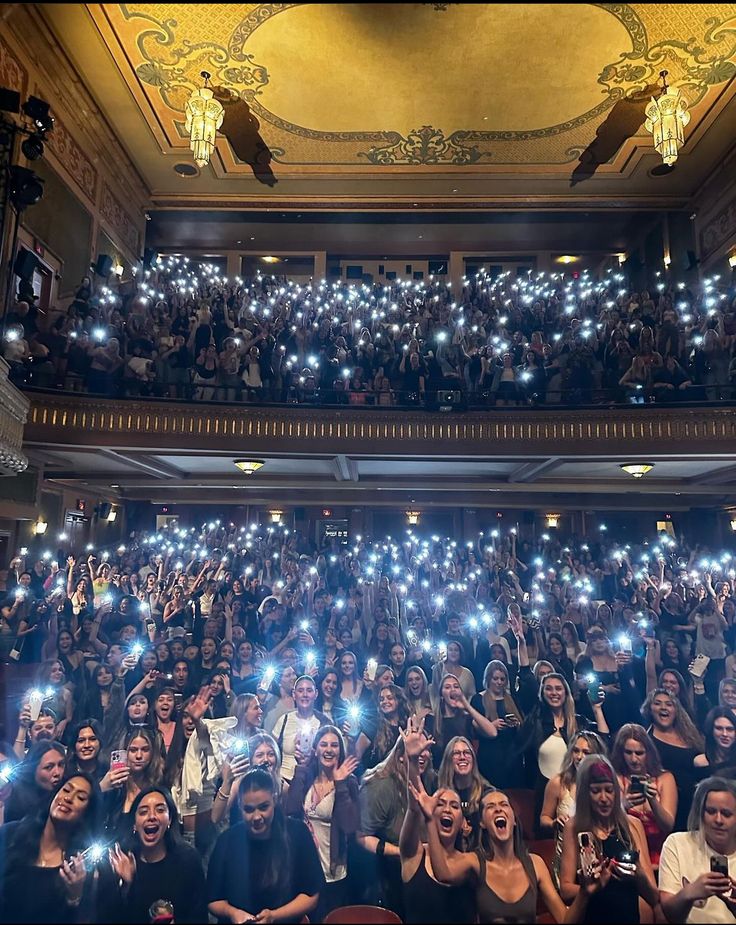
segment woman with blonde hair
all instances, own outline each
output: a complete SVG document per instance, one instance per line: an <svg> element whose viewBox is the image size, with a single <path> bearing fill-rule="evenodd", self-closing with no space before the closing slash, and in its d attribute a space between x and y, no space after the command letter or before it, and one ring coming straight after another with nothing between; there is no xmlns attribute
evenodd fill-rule
<svg viewBox="0 0 736 925"><path fill-rule="evenodd" d="M579 898L581 891L578 874L580 863L579 836L584 834L602 864L600 875L601 889L587 900L584 916L577 921L587 923L640 923L640 898L652 908L658 903L658 892L649 857L644 829L638 819L627 815L623 808L620 789L615 771L609 760L604 755L591 755L584 759L577 771L577 793L575 819L564 829L560 891L564 902L572 902Z"/></svg>
<svg viewBox="0 0 736 925"><path fill-rule="evenodd" d="M569 743L560 774L556 775L548 781L544 794L544 800L540 816L540 832L545 835L552 833L556 839L553 867L553 878L559 888L560 869L564 828L575 815L577 783L577 771L582 761L590 754L606 755L606 745L596 733L583 731L574 736Z"/></svg>
<svg viewBox="0 0 736 925"><path fill-rule="evenodd" d="M408 669L406 673L406 684L405 691L410 715L425 720L425 729L428 733L432 732L434 721L433 710L430 695L428 679L423 669L415 665Z"/></svg>
<svg viewBox="0 0 736 925"><path fill-rule="evenodd" d="M439 690L439 701L435 713L434 732L435 744L433 748L434 762L436 766L440 765L447 744L454 736L461 735L468 739L475 738L474 733L494 739L498 734L496 726L469 703L457 677L451 674L446 674L441 682Z"/></svg>
<svg viewBox="0 0 736 925"><path fill-rule="evenodd" d="M657 749L664 769L673 773L677 786L678 798L674 829L679 832L685 829L696 782L696 772L693 766L695 757L703 751L704 741L677 697L664 688L656 688L650 692L641 708L641 713L647 727L647 732Z"/></svg>

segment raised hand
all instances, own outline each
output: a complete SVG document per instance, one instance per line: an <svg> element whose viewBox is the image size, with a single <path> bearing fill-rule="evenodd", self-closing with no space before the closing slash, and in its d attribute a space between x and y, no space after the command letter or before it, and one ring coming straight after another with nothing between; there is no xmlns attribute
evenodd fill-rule
<svg viewBox="0 0 736 925"><path fill-rule="evenodd" d="M438 802L438 793L430 796L426 791L420 777L418 781L418 786L416 786L409 780L407 782L409 794L418 806L427 821L432 821L433 814Z"/></svg>
<svg viewBox="0 0 736 925"><path fill-rule="evenodd" d="M334 772L333 777L334 781L344 780L354 773L358 767L360 763L356 756L347 756L345 759Z"/></svg>
<svg viewBox="0 0 736 925"><path fill-rule="evenodd" d="M132 883L137 869L135 857L131 852L124 853L117 842L108 852L110 864L115 874L128 885Z"/></svg>
<svg viewBox="0 0 736 925"><path fill-rule="evenodd" d="M68 859L63 861L59 871L68 902L78 902L81 898L87 873L83 856L80 852Z"/></svg>

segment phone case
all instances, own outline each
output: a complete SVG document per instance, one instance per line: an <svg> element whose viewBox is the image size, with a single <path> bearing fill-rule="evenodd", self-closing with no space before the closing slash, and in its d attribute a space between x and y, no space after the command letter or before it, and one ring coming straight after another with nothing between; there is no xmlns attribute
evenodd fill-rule
<svg viewBox="0 0 736 925"><path fill-rule="evenodd" d="M690 672L694 677L701 678L703 677L708 667L710 660L708 656L699 653L694 660Z"/></svg>

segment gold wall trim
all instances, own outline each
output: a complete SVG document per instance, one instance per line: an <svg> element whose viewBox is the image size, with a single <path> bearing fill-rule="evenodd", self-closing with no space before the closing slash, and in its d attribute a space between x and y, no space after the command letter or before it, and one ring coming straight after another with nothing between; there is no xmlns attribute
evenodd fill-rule
<svg viewBox="0 0 736 925"><path fill-rule="evenodd" d="M203 448L243 450L243 443L265 450L326 452L351 446L352 451L401 455L411 447L428 454L440 446L444 454L467 452L469 448L481 455L496 455L503 451L539 450L593 455L604 450L663 452L673 451L736 453L736 408L669 409L610 409L571 411L520 410L475 412L454 416L433 415L402 409L331 410L328 423L320 409L257 408L210 405L168 405L163 402L132 402L121 411L115 400L32 394L25 438L31 442L72 446L93 444L169 448Z"/></svg>

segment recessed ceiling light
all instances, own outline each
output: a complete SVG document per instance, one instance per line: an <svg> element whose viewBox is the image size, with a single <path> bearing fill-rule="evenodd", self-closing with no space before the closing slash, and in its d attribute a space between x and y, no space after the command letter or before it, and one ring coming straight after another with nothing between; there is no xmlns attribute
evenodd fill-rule
<svg viewBox="0 0 736 925"><path fill-rule="evenodd" d="M182 162L174 165L173 170L180 176L188 178L198 176L200 172L197 167L189 163Z"/></svg>
<svg viewBox="0 0 736 925"><path fill-rule="evenodd" d="M239 460L234 460L234 465L246 474L252 474L264 466L264 462L259 460L237 459Z"/></svg>

